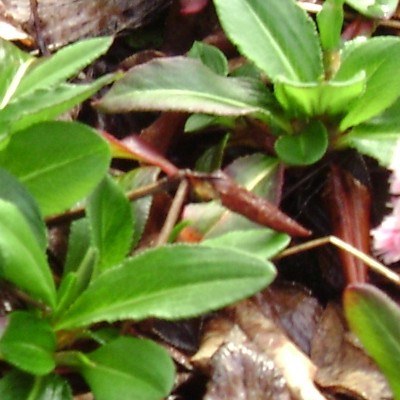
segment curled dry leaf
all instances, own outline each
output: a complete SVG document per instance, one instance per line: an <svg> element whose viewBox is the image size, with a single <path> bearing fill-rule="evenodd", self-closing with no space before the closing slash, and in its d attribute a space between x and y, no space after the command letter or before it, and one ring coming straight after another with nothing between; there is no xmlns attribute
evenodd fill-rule
<svg viewBox="0 0 400 400"><path fill-rule="evenodd" d="M214 173L210 183L220 199L223 205L232 211L239 213L258 224L266 226L278 231L287 233L292 236L310 236L311 232L289 217L273 204L267 200L260 197L234 182L229 176L221 171Z"/></svg>
<svg viewBox="0 0 400 400"><path fill-rule="evenodd" d="M383 375L378 369L375 363L365 353L358 341L350 334L345 326L344 318L338 307L331 304L326 309L321 318L317 333L312 341L311 358L318 368L315 379L318 384L332 393L346 395L353 399L362 400L381 400L393 398L387 382Z"/></svg>
<svg viewBox="0 0 400 400"><path fill-rule="evenodd" d="M230 308L228 316L212 320L204 337L203 345L192 360L203 368L207 366L209 359L211 359L211 380L208 387L207 400L236 399L244 398L262 400L290 399L321 400L325 398L314 385L313 380L315 372L315 367L305 354L291 341L279 325L276 310L268 303L264 297L259 296L251 300L244 301Z"/></svg>

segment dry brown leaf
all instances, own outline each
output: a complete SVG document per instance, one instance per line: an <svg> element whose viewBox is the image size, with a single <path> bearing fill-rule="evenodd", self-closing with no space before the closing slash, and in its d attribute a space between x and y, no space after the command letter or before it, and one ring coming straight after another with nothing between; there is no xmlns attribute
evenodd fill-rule
<svg viewBox="0 0 400 400"><path fill-rule="evenodd" d="M276 320L277 316L276 310L261 295L251 300L244 301L230 308L229 315L215 319L209 325L202 345L199 351L192 359L195 364L205 366L210 359L211 378L205 400L244 399L265 400L288 399L321 400L326 399L314 385L313 380L315 372L315 367L305 354L290 340Z"/></svg>
<svg viewBox="0 0 400 400"><path fill-rule="evenodd" d="M374 363L365 353L354 337L348 332L341 312L339 307L331 304L326 309L321 318L317 333L312 342L311 355L312 360L318 368L316 376L316 382L322 387L327 389L336 394L344 394L354 399L367 400L387 400L393 398L386 380Z"/></svg>

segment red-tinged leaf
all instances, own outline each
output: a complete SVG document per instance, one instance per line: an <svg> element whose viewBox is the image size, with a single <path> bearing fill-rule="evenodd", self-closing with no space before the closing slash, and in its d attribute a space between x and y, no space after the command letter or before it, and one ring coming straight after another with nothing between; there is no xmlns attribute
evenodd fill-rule
<svg viewBox="0 0 400 400"><path fill-rule="evenodd" d="M309 236L311 232L286 215L273 204L267 200L260 197L235 183L230 177L221 171L215 173L210 181L213 188L217 193L223 205L233 211L240 214L257 223L288 234L292 236Z"/></svg>
<svg viewBox="0 0 400 400"><path fill-rule="evenodd" d="M371 201L368 189L352 176L350 173L340 169L336 166L332 164L328 182L328 189L326 193L326 197L328 209L332 223L334 234L351 245L367 254L369 253L370 245L370 217L369 219ZM339 254L344 270L345 275L348 283L363 283L367 281L367 267L363 262L346 251L339 249Z"/></svg>
<svg viewBox="0 0 400 400"><path fill-rule="evenodd" d="M181 8L181 13L184 14L194 14L199 12L208 4L208 0L180 0Z"/></svg>
<svg viewBox="0 0 400 400"><path fill-rule="evenodd" d="M113 157L120 158L130 159L144 162L154 166L157 166L169 176L177 174L179 170L153 148L135 135L131 135L122 140L119 140L106 132L102 132L103 136L109 143Z"/></svg>
<svg viewBox="0 0 400 400"><path fill-rule="evenodd" d="M344 294L344 305L346 317L352 331L357 335L366 351L376 362L386 377L394 393L394 398L398 400L400 397L399 365L400 361L400 310L398 305L385 294L374 286L366 284L349 285Z"/></svg>

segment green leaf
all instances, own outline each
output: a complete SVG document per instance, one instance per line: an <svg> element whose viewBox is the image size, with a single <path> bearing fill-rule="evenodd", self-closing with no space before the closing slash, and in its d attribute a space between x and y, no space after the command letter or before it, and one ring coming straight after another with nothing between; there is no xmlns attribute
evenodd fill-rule
<svg viewBox="0 0 400 400"><path fill-rule="evenodd" d="M395 148L397 143L400 138L400 99L397 99L395 103L381 114L361 124L356 126L348 133L340 137L336 144L336 148L350 147L354 148L361 153L374 158L383 166L387 168L391 164Z"/></svg>
<svg viewBox="0 0 400 400"><path fill-rule="evenodd" d="M289 243L291 239L287 234L279 233L269 229L256 229L258 230L235 231L224 234L220 236L202 241L201 245L212 247L241 250L259 258L266 259L271 258L283 250Z"/></svg>
<svg viewBox="0 0 400 400"><path fill-rule="evenodd" d="M253 294L271 282L276 273L272 264L238 251L200 246L176 245L152 249L124 262L122 266L108 271L99 276L77 300L56 325L57 330L81 327L100 321L115 321L129 318L138 320L152 316L168 319L182 318L197 315L223 306Z"/></svg>
<svg viewBox="0 0 400 400"><path fill-rule="evenodd" d="M151 166L146 167L141 167L127 173L119 180L119 184L125 192L133 191L147 185L155 183L160 172L159 168ZM134 225L132 242L130 247L135 248L141 237L148 219L152 202L152 196L147 196L131 202L132 216Z"/></svg>
<svg viewBox="0 0 400 400"><path fill-rule="evenodd" d="M153 111L164 110L194 112L224 115L244 115L257 112L273 119L270 110L274 102L272 97L267 90L258 82L250 79L221 77L196 60L179 57L172 57L155 60L131 69L122 79L115 83L111 89L96 105L103 112L128 112L134 110Z"/></svg>
<svg viewBox="0 0 400 400"><path fill-rule="evenodd" d="M53 355L56 348L56 339L51 327L47 322L37 317L32 313L21 311L15 311L10 314L8 324L5 331L0 340L0 352L3 358L9 363L26 372L36 375L45 375L52 371L55 367L55 363Z"/></svg>
<svg viewBox="0 0 400 400"><path fill-rule="evenodd" d="M11 172L30 190L44 215L50 215L63 211L85 196L96 186L106 173L110 160L110 152L106 142L92 129L82 124L57 121L39 123L19 132L12 136L6 148L0 152L0 166Z"/></svg>
<svg viewBox="0 0 400 400"><path fill-rule="evenodd" d="M219 127L219 126L223 127L234 128L236 120L235 117L224 116L220 116L204 114L191 114L185 124L185 133L190 133L195 132L211 127Z"/></svg>
<svg viewBox="0 0 400 400"><path fill-rule="evenodd" d="M47 246L47 231L39 209L32 196L28 190L13 176L0 167L0 198L14 204L24 216L36 238L41 249L44 253Z"/></svg>
<svg viewBox="0 0 400 400"><path fill-rule="evenodd" d="M350 327L358 337L369 355L374 359L387 378L397 400L400 399L400 389L399 372L398 368L400 364L400 311L399 306L381 291L372 285L364 284L347 286L344 295L344 304L346 317L349 323Z"/></svg>
<svg viewBox="0 0 400 400"><path fill-rule="evenodd" d="M122 190L111 177L106 176L89 198L87 209L87 213L91 229L93 244L98 250L99 255L96 273L101 273L107 269L119 264L125 257L130 249L133 232L133 221L130 203Z"/></svg>
<svg viewBox="0 0 400 400"><path fill-rule="evenodd" d="M324 50L333 50L339 48L341 41L341 34L343 22L344 18L343 7L344 0L328 0L323 3L321 11L317 15L317 20L321 43Z"/></svg>
<svg viewBox="0 0 400 400"><path fill-rule="evenodd" d="M22 80L13 97L29 94L38 89L48 88L62 83L79 72L97 58L106 52L112 43L113 38L109 37L99 37L80 41L63 48L53 55L46 59L39 59Z"/></svg>
<svg viewBox="0 0 400 400"><path fill-rule="evenodd" d="M67 382L63 378L58 375L37 376L37 377L14 370L4 376L0 381L0 399L5 400L69 400L73 400L71 389Z"/></svg>
<svg viewBox="0 0 400 400"><path fill-rule="evenodd" d="M90 227L89 222L87 218L82 218L72 222L70 228L70 232L68 240L68 246L65 264L64 267L64 274L71 272L76 272L86 256L91 246L91 238Z"/></svg>
<svg viewBox="0 0 400 400"><path fill-rule="evenodd" d="M309 82L318 80L323 76L322 57L318 38L315 27L310 17L292 0L239 0L214 0L220 21L225 32L234 44L238 47L240 52L252 61L273 80L281 76L296 81Z"/></svg>
<svg viewBox="0 0 400 400"><path fill-rule="evenodd" d="M366 85L364 93L356 99L349 105L348 112L340 123L340 128L343 132L350 127L365 121L379 114L394 103L399 96L400 90L400 75L397 73L398 65L397 61L400 57L400 37L376 37L362 42L356 41L350 42L345 48L343 52L341 65L337 73L334 78L335 81L344 81L352 78L356 74L364 70L366 74Z"/></svg>
<svg viewBox="0 0 400 400"><path fill-rule="evenodd" d="M51 120L59 116L90 97L104 86L114 81L116 76L109 74L89 84L84 85L66 84L62 84L56 87L39 89L24 96L19 97L9 103L4 109L0 111L0 122L7 123L11 124L11 130L16 131L38 122Z"/></svg>
<svg viewBox="0 0 400 400"><path fill-rule="evenodd" d="M208 148L201 156L196 162L195 169L198 171L206 172L210 172L220 169L222 165L225 149L229 140L230 136L229 134L225 134L223 138L215 145Z"/></svg>
<svg viewBox="0 0 400 400"><path fill-rule="evenodd" d="M127 337L121 337L108 343L97 350L87 355L92 362L85 365L80 368L81 373L89 384L92 390L96 400L119 400L124 399L147 400L158 400L167 396L172 389L174 378L174 365L167 352L150 340L138 339Z"/></svg>
<svg viewBox="0 0 400 400"><path fill-rule="evenodd" d="M21 81L29 66L33 60L33 57L21 50L10 42L2 39L0 39L0 77L1 75L0 84L0 110L8 103Z"/></svg>
<svg viewBox="0 0 400 400"><path fill-rule="evenodd" d="M324 125L318 121L313 121L300 132L293 135L284 135L279 137L275 144L275 149L281 160L290 165L307 165L315 163L323 157L328 147L328 134Z"/></svg>
<svg viewBox="0 0 400 400"><path fill-rule="evenodd" d="M23 215L15 205L0 199L0 277L1 277L13 283L20 289L27 292L35 298L43 301L52 308L54 307L56 298L54 282L44 254L31 228Z"/></svg>
<svg viewBox="0 0 400 400"><path fill-rule="evenodd" d="M284 79L279 79L274 86L276 96L282 107L295 116L306 116L335 115L342 113L348 109L350 102L356 99L364 93L366 80L365 73L361 72L347 81L329 81L306 83L295 82Z"/></svg>
<svg viewBox="0 0 400 400"><path fill-rule="evenodd" d="M97 252L94 248L89 248L81 262L77 266L76 271L71 271L64 274L57 292L57 308L53 314L53 318L58 318L60 314L64 312L89 285L91 278L92 278L97 259Z"/></svg>
<svg viewBox="0 0 400 400"><path fill-rule="evenodd" d="M223 76L228 75L228 62L224 54L219 49L214 46L209 45L205 43L196 41L191 48L187 54L187 56L201 61L205 65L217 74Z"/></svg>
<svg viewBox="0 0 400 400"><path fill-rule="evenodd" d="M370 1L360 0L345 0L346 3L355 9L359 12L365 15L370 17L379 19L384 18L389 19L393 15L396 10L398 4L398 0L374 0Z"/></svg>

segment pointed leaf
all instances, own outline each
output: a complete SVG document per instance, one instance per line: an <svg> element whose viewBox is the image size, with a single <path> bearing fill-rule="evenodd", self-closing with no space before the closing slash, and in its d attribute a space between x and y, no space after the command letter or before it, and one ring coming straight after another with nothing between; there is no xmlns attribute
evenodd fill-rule
<svg viewBox="0 0 400 400"><path fill-rule="evenodd" d="M286 163L290 165L307 165L315 163L323 157L328 147L328 134L324 125L318 121L313 121L299 133L294 135L284 135L279 137L275 144L275 149L280 158Z"/></svg>
<svg viewBox="0 0 400 400"><path fill-rule="evenodd" d="M0 277L1 277L13 283L22 290L25 291L35 298L44 302L51 307L54 307L56 298L53 278L52 276L44 254L28 223L22 214L16 206L10 203L0 199Z"/></svg>
<svg viewBox="0 0 400 400"><path fill-rule="evenodd" d="M30 190L44 215L54 214L63 211L85 196L95 187L105 174L109 165L110 157L109 149L105 141L92 129L82 124L57 121L58 122L45 122L34 125L13 135L7 147L0 152L0 166L11 172Z"/></svg>
<svg viewBox="0 0 400 400"><path fill-rule="evenodd" d="M8 324L4 333L0 340L0 353L5 360L11 364L24 371L36 375L44 375L49 373L55 368L54 353L56 346L56 339L51 327L47 322L37 317L32 313L21 311L15 311L10 314Z"/></svg>
<svg viewBox="0 0 400 400"><path fill-rule="evenodd" d="M189 317L220 307L253 294L271 282L276 274L272 264L235 250L228 252L224 249L212 248L201 246L178 245L162 247L149 250L125 262L121 267L112 269L100 275L71 307L57 324L57 329L66 329L84 326L103 320L114 321L129 318L138 320L152 316L169 319Z"/></svg>
<svg viewBox="0 0 400 400"><path fill-rule="evenodd" d="M328 0L323 3L321 11L317 15L318 31L319 31L321 43L324 50L331 50L338 49L340 46L342 29L344 18L343 6L344 0Z"/></svg>
<svg viewBox="0 0 400 400"><path fill-rule="evenodd" d="M124 399L147 400L158 400L167 396L171 391L174 380L174 365L167 352L162 348L149 340L137 339L129 337L121 337L108 343L97 350L87 355L92 362L85 365L80 368L81 373L89 384L97 400L119 400Z"/></svg>
<svg viewBox="0 0 400 400"><path fill-rule="evenodd" d="M101 111L110 112L128 112L134 110L154 111L163 110L169 110L206 113L222 115L244 115L257 112L270 116L269 108L273 101L271 96L258 82L244 79L222 77L216 74L197 60L180 57L174 57L155 60L131 69L122 79L115 83L111 89L96 105Z"/></svg>
<svg viewBox="0 0 400 400"><path fill-rule="evenodd" d="M29 191L13 176L0 167L0 198L14 204L24 216L36 238L41 249L44 253L47 246L47 230L38 207Z"/></svg>
<svg viewBox="0 0 400 400"><path fill-rule="evenodd" d="M70 387L64 379L58 375L35 376L14 370L3 377L0 381L0 398L3 400L15 400L19 399L40 400L72 400L72 392Z"/></svg>
<svg viewBox="0 0 400 400"><path fill-rule="evenodd" d="M220 21L226 33L233 43L237 45L242 54L251 60L273 80L277 79L281 75L294 81L310 82L318 80L323 74L321 49L315 27L310 17L293 0L247 0L214 0Z"/></svg>
<svg viewBox="0 0 400 400"><path fill-rule="evenodd" d="M386 295L377 288L367 284L349 285L344 294L344 303L346 316L351 328L359 338L364 347L369 354L376 362L385 375L395 395L395 399L400 399L400 386L398 366L400 365L400 311L399 306Z"/></svg>
<svg viewBox="0 0 400 400"><path fill-rule="evenodd" d="M101 37L82 40L63 48L53 55L46 59L39 59L30 70L28 74L24 77L13 98L31 93L37 89L48 88L62 83L71 77L75 75L101 55L104 54L112 43L113 39L110 37Z"/></svg>
<svg viewBox="0 0 400 400"><path fill-rule="evenodd" d="M347 114L340 123L340 129L343 131L366 120L379 114L394 103L399 96L400 90L400 77L397 71L398 65L397 61L400 57L400 38L396 37L382 36L372 38L362 42L354 41L348 44L343 51L341 65L337 73L334 77L334 81L344 81L352 78L356 74L364 70L366 74L366 85L364 93L351 103Z"/></svg>
<svg viewBox="0 0 400 400"><path fill-rule="evenodd" d="M287 247L291 239L288 235L267 229L260 229L256 230L234 231L219 236L215 238L207 239L201 242L201 245L212 247L216 247L241 250L248 253L263 259L267 259L271 258Z"/></svg>
<svg viewBox="0 0 400 400"><path fill-rule="evenodd" d="M374 158L384 167L389 167L392 161L395 147L400 137L400 101L398 98L395 103L381 114L367 121L356 126L348 133L342 136L335 145L339 148L346 147L351 147L356 149L361 153Z"/></svg>
<svg viewBox="0 0 400 400"><path fill-rule="evenodd" d="M101 273L107 269L119 264L125 258L130 248L133 232L133 221L130 203L124 193L117 184L110 176L106 176L90 197L87 208L87 213L91 229L93 244L98 249L98 263L96 267L96 273Z"/></svg>

